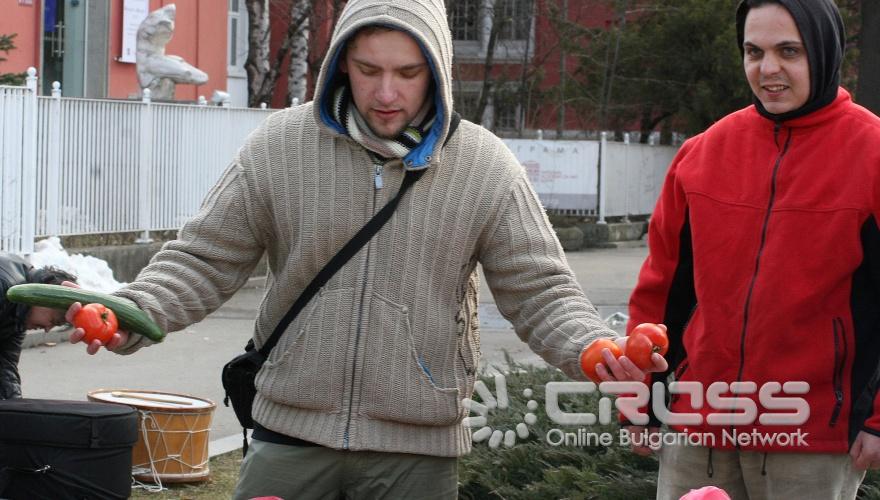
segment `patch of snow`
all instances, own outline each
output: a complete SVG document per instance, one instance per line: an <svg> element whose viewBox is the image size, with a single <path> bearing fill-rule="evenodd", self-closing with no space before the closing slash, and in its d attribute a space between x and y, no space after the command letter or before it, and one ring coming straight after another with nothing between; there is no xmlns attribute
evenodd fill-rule
<svg viewBox="0 0 880 500"><path fill-rule="evenodd" d="M83 289L110 293L117 290L126 284L115 281L112 271L106 261L90 256L79 254L70 255L62 246L58 237L54 236L35 243L35 252L27 256L31 265L37 268L51 266L61 269L77 276L77 282Z"/></svg>

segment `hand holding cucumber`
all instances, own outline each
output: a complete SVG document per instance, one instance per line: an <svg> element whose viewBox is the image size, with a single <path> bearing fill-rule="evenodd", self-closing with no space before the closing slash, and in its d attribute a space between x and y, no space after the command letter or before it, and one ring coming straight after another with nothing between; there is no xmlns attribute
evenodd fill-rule
<svg viewBox="0 0 880 500"><path fill-rule="evenodd" d="M83 308L83 304L100 303L113 311L118 318L118 326L122 328L105 341L94 339L88 342L87 350L88 354L95 354L102 346L111 351L128 342L130 332L135 332L157 342L161 342L165 334L151 319L147 314L130 301L116 296L81 289L74 283L64 281L63 285L35 284L24 284L11 287L7 292L7 298L12 301L37 306L66 310L65 320L74 325L74 318ZM70 336L71 343L82 342L86 332L81 328L76 328Z"/></svg>

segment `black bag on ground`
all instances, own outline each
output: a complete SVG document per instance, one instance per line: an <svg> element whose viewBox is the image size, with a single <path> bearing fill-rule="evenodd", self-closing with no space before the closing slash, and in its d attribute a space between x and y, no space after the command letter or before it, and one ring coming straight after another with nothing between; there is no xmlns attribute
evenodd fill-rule
<svg viewBox="0 0 880 500"><path fill-rule="evenodd" d="M312 298L346 262L352 258L390 218L404 194L425 171L407 171L400 189L395 197L391 200L335 254L303 291L278 324L264 345L256 349L252 338L245 347L245 353L237 356L223 367L221 378L225 392L224 404L230 407L230 401L238 419L243 428L243 453L247 453L247 438L246 429L255 427L252 417L252 406L256 395L255 378L269 354L292 321Z"/></svg>
<svg viewBox="0 0 880 500"><path fill-rule="evenodd" d="M131 493L132 446L139 440L137 410L123 405L91 402L24 399L0 400L0 498L15 500L23 499L126 499Z"/></svg>

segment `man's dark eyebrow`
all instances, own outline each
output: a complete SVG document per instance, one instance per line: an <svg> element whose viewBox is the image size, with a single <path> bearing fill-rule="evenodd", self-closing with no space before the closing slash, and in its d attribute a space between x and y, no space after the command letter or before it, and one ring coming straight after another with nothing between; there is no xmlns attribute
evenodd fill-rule
<svg viewBox="0 0 880 500"><path fill-rule="evenodd" d="M380 69L376 66L372 64L362 60L360 60L356 58L352 58L355 63L369 68Z"/></svg>
<svg viewBox="0 0 880 500"><path fill-rule="evenodd" d="M407 65L397 68L399 70L406 70L419 69L423 67L427 66L427 63L417 63L413 64Z"/></svg>
<svg viewBox="0 0 880 500"><path fill-rule="evenodd" d="M775 47L803 46L803 43L795 40L786 40L778 43L773 46ZM744 47L750 47L761 48L753 43L749 41L745 41L743 44Z"/></svg>
<svg viewBox="0 0 880 500"><path fill-rule="evenodd" d="M394 69L398 70L408 70L420 68L425 66L428 64L423 62L424 63L416 63L403 66ZM370 63L356 58L352 58L355 63L372 69L379 69L379 67L374 65Z"/></svg>

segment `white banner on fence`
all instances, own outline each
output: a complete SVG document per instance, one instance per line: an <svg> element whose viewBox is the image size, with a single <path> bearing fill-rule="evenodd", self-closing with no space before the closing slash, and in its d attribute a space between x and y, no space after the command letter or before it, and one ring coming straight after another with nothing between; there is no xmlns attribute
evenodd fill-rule
<svg viewBox="0 0 880 500"><path fill-rule="evenodd" d="M136 63L136 43L137 31L140 25L147 16L149 12L149 0L124 0L123 9L122 38L122 52L118 60L121 62L132 63Z"/></svg>
<svg viewBox="0 0 880 500"><path fill-rule="evenodd" d="M677 151L677 148L668 146L652 146L641 144L627 144L608 142L606 158L608 166L605 178L607 195L606 216L626 216L652 213L664 181L668 167Z"/></svg>
<svg viewBox="0 0 880 500"><path fill-rule="evenodd" d="M545 208L556 210L595 210L597 205L597 167L600 143L591 141L547 141L512 139L505 139L504 141L527 171L529 178Z"/></svg>

